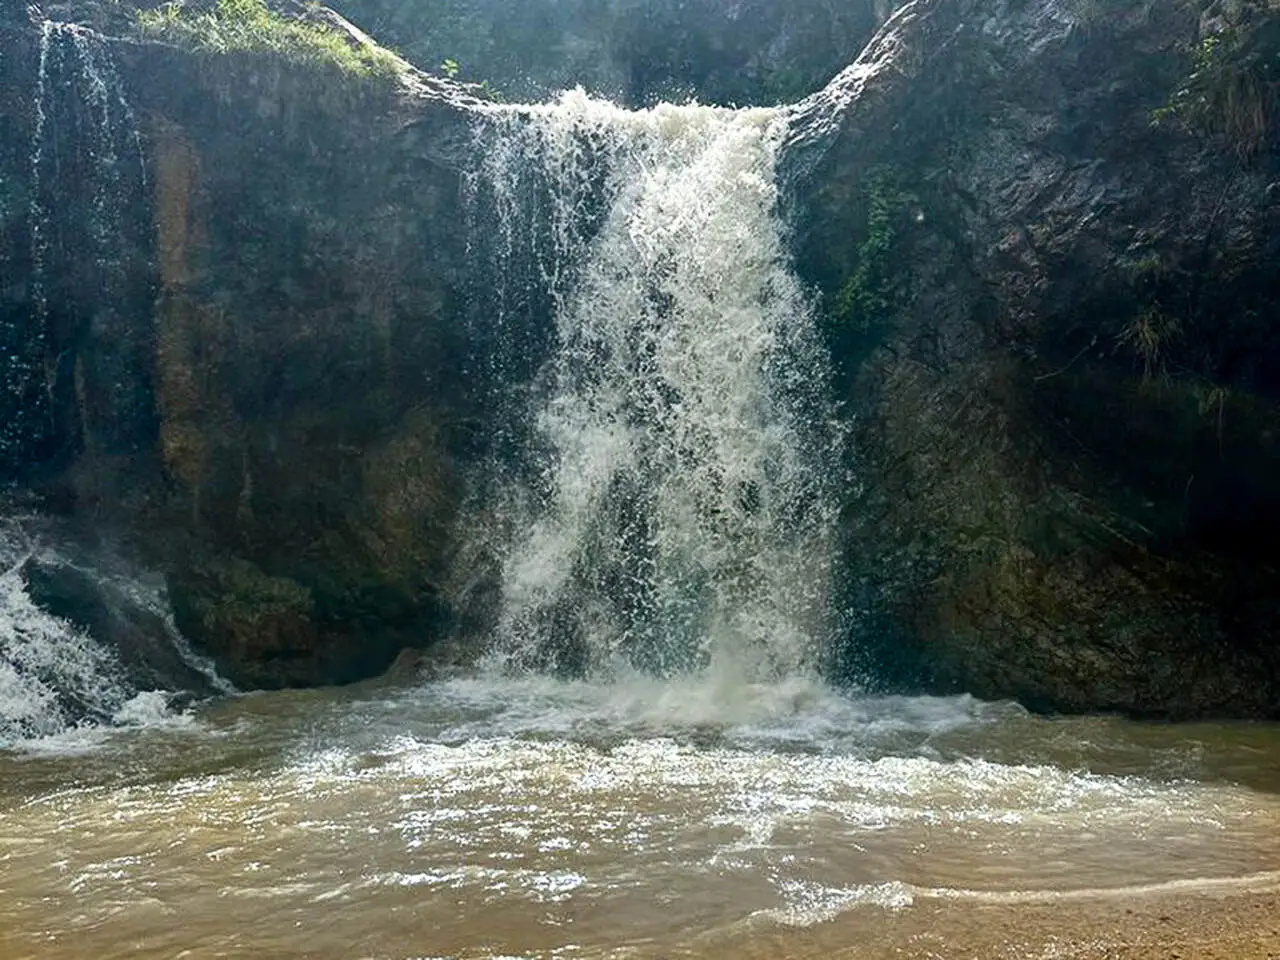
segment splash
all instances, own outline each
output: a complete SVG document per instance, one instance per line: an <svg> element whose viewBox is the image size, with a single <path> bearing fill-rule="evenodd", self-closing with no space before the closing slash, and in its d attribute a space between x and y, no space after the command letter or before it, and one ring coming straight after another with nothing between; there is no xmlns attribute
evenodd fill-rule
<svg viewBox="0 0 1280 960"><path fill-rule="evenodd" d="M88 715L109 716L127 703L130 695L119 666L108 653L82 632L41 610L30 598L16 569L0 577L0 631L5 636L0 654L0 746L61 733Z"/></svg>
<svg viewBox="0 0 1280 960"><path fill-rule="evenodd" d="M494 211L500 273L523 284L497 303L528 299L529 272L512 269L514 260L532 264L555 321L547 356L514 420L527 423L496 512L510 519L502 562L500 612L493 660L509 668L567 670L600 676L633 666L662 675L703 671L757 683L812 671L827 642L841 436L828 405L829 366L803 288L789 268L773 170L787 120L780 111L665 105L629 112L577 91L550 105L494 110L483 134L485 161L472 188ZM506 312L499 307L492 317L500 339L516 336Z"/></svg>
<svg viewBox="0 0 1280 960"><path fill-rule="evenodd" d="M198 697L235 693L210 661L194 652L175 627L163 581L100 548L89 551L71 541L61 542L33 518L29 521L36 534L28 531L23 520L11 519L0 525L0 747L98 727L140 725L172 716L173 694L183 693ZM85 608L94 607L99 620L113 624L109 637L100 636L51 612L34 598L30 580L33 566L56 569L94 585L92 598L81 602Z"/></svg>

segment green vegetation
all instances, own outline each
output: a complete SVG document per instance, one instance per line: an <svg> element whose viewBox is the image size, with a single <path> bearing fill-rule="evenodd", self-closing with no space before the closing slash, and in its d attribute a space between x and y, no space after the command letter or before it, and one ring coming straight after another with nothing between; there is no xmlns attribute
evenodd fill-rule
<svg viewBox="0 0 1280 960"><path fill-rule="evenodd" d="M1264 259L1255 263L1233 262L1228 254L1207 269L1198 247L1180 254L1150 252L1122 267L1128 289L1108 326L1107 336L1113 339L1116 354L1137 364L1144 380L1167 386L1175 382L1203 397L1200 412L1220 415L1227 394L1238 387L1251 392L1263 387L1274 349L1269 262Z"/></svg>
<svg viewBox="0 0 1280 960"><path fill-rule="evenodd" d="M1166 362L1174 342L1181 332L1181 325L1178 319L1164 312L1157 302L1142 307L1124 328L1118 337L1119 343L1133 351L1143 365L1144 379L1166 375Z"/></svg>
<svg viewBox="0 0 1280 960"><path fill-rule="evenodd" d="M402 61L393 53L372 43L362 43L324 24L285 16L270 9L264 0L217 0L212 9L189 10L181 0L175 0L154 10L139 12L139 23L144 33L220 54L243 51L275 53L293 62L332 65L357 76L394 76L402 70Z"/></svg>
<svg viewBox="0 0 1280 960"><path fill-rule="evenodd" d="M1269 137L1280 102L1280 19L1271 9L1241 0L1226 9L1216 31L1204 37L1193 52L1191 71L1176 88L1165 105L1154 112L1153 121L1158 125L1176 121L1202 133L1223 138L1244 158L1258 153Z"/></svg>
<svg viewBox="0 0 1280 960"><path fill-rule="evenodd" d="M1119 351L1130 355L1141 364L1144 380L1169 379L1172 364L1180 375L1188 373L1179 355L1184 339L1184 317L1164 306L1165 302L1179 302L1186 299L1178 296L1180 271L1158 253L1149 251L1126 265L1123 270L1132 298L1130 312L1118 314L1118 330L1113 334Z"/></svg>
<svg viewBox="0 0 1280 960"><path fill-rule="evenodd" d="M449 79L468 85L472 94L482 99L497 103L504 102L505 96L487 80L479 81L471 81L462 77L462 66L456 59L448 58L441 63L437 69L439 73Z"/></svg>
<svg viewBox="0 0 1280 960"><path fill-rule="evenodd" d="M866 222L862 241L857 250L854 267L836 294L834 309L835 317L841 326L860 333L867 333L876 322L890 311L900 292L900 277L893 261L898 251L899 225L904 210L916 201L915 195L902 190L892 172L880 171L868 177L866 199Z"/></svg>
<svg viewBox="0 0 1280 960"><path fill-rule="evenodd" d="M313 601L310 592L292 580L269 576L246 560L232 559L202 571L215 581L220 590L209 597L199 597L195 602L195 608L208 630L253 630L261 627L268 618L295 617L304 621L312 616Z"/></svg>

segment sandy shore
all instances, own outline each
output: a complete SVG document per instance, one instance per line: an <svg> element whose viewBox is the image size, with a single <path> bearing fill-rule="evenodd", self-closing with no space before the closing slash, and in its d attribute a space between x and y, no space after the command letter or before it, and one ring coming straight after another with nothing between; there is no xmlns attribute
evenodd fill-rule
<svg viewBox="0 0 1280 960"><path fill-rule="evenodd" d="M1023 904L934 901L891 914L855 911L829 923L802 930L756 931L756 935L706 954L747 958L828 958L844 960L1142 960L1280 960L1280 890L1258 892L1146 894Z"/></svg>
<svg viewBox="0 0 1280 960"><path fill-rule="evenodd" d="M730 937L716 936L696 945L658 947L648 942L614 950L585 950L565 954L598 960L892 960L1280 960L1280 890L1264 892L1127 896L1028 904L984 904L967 901L920 903L903 910L856 909L832 921L803 929L754 924ZM10 941L0 928L0 960L82 960L87 955L70 938L61 943L34 944L28 936ZM267 950L193 951L182 956L262 957L266 960L337 960L402 954L296 949L279 944ZM145 957L174 956L173 952L150 950ZM465 957L491 956L488 952L466 952ZM519 956L552 956L540 951ZM430 940L430 931L422 930L424 941Z"/></svg>
<svg viewBox="0 0 1280 960"><path fill-rule="evenodd" d="M964 918L938 911L935 929L911 938L921 950L897 951L894 956L964 958L1011 957L1044 958L1103 958L1121 960L1280 960L1280 895L1271 893L1222 896L1165 896L1124 901L966 909Z"/></svg>

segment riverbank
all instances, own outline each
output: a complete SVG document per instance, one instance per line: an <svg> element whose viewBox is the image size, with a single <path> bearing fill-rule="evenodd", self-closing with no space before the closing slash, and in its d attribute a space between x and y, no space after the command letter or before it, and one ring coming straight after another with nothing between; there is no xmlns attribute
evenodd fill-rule
<svg viewBox="0 0 1280 960"><path fill-rule="evenodd" d="M850 913L827 925L762 937L756 934L732 945L732 954L743 958L820 957L872 960L903 958L938 960L1183 960L1277 960L1280 956L1280 877L1276 877L1262 890L1221 890L1136 895L1028 904L953 902L918 904L905 911L881 914L877 920L862 912Z"/></svg>

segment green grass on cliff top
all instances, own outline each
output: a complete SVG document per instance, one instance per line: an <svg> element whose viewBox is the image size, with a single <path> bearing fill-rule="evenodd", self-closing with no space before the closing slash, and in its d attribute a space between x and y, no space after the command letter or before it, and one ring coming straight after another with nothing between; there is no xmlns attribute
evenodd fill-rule
<svg viewBox="0 0 1280 960"><path fill-rule="evenodd" d="M218 0L212 9L189 11L181 0L175 0L153 10L139 12L139 23L144 33L216 53L227 53L245 51L275 53L295 63L330 64L356 76L395 76L402 68L402 61L391 52L371 43L359 43L324 24L288 17L271 10L264 0Z"/></svg>

